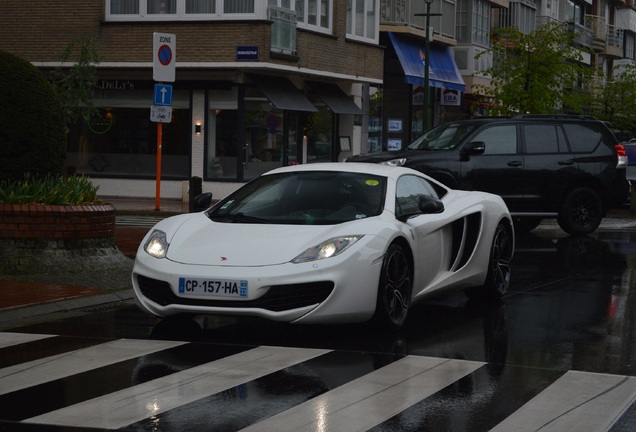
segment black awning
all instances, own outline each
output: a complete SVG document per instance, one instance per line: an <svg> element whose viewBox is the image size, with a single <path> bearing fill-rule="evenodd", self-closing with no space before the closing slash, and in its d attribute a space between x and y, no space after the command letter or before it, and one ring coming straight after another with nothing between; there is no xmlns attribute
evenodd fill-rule
<svg viewBox="0 0 636 432"><path fill-rule="evenodd" d="M343 114L363 114L363 112L336 84L330 83L325 83L311 82L310 85L312 90L318 98L319 97L334 113Z"/></svg>
<svg viewBox="0 0 636 432"><path fill-rule="evenodd" d="M298 111L303 111L314 112L318 111L316 108L299 89L298 90L288 78L259 75L251 75L247 75L254 83L265 95L273 105L280 109Z"/></svg>

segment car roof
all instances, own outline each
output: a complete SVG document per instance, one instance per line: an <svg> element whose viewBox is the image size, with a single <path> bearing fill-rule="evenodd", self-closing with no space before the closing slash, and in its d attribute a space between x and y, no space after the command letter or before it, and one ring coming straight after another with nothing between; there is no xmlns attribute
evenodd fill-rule
<svg viewBox="0 0 636 432"><path fill-rule="evenodd" d="M404 174L414 174L420 176L424 175L420 172L406 167L378 164L373 164L361 162L350 162L346 163L340 162L321 162L317 163L293 165L274 169L263 175L292 172L330 171L371 174L383 176L392 178L396 178Z"/></svg>

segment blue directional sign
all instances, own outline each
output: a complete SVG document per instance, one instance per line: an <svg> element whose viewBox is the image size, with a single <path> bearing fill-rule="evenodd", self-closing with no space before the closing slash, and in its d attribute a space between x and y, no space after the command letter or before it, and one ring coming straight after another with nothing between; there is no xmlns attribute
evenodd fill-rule
<svg viewBox="0 0 636 432"><path fill-rule="evenodd" d="M155 83L154 86L154 92L153 105L164 106L172 106L172 85L163 84L159 84Z"/></svg>

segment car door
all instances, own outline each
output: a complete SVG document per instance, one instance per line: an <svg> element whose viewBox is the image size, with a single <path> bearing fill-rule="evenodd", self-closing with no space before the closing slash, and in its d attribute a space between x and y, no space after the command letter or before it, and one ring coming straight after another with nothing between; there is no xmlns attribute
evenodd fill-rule
<svg viewBox="0 0 636 432"><path fill-rule="evenodd" d="M444 269L449 267L448 263L450 259L450 248L444 245L444 240L451 238L450 231L451 227L445 223L446 215L418 215L410 218L405 222L411 231L413 239L414 273L413 298L422 293L434 288L434 283L442 277ZM438 199L436 191L425 178L413 175L403 175L398 180L396 186L396 217L417 212L419 199L420 196L430 196Z"/></svg>
<svg viewBox="0 0 636 432"><path fill-rule="evenodd" d="M562 199L564 191L577 175L578 171L578 165L568 147L562 125L558 123L529 122L522 125L522 139L524 155L524 169L528 180L523 207L518 210L542 213L558 212Z"/></svg>
<svg viewBox="0 0 636 432"><path fill-rule="evenodd" d="M515 122L509 122L498 124L488 125L480 129L462 148L475 147L478 143L483 144L483 152L476 155L474 151L462 153L460 166L461 174L460 189L469 190L480 190L500 195L504 200L511 210L523 203L525 193L528 186L524 171L524 158L520 151L519 136L519 125Z"/></svg>

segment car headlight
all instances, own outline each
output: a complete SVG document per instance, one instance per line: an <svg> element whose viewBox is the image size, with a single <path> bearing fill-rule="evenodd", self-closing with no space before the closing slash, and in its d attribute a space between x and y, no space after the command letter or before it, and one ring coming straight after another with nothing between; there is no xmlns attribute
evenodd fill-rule
<svg viewBox="0 0 636 432"><path fill-rule="evenodd" d="M380 162L380 164L394 166L404 166L407 160L406 158L400 158L398 159L394 159L386 161Z"/></svg>
<svg viewBox="0 0 636 432"><path fill-rule="evenodd" d="M292 260L292 263L302 263L329 258L332 257L337 256L363 237L363 235L356 235L352 236L335 237L308 249Z"/></svg>
<svg viewBox="0 0 636 432"><path fill-rule="evenodd" d="M144 245L144 251L150 255L156 258L165 258L169 245L166 236L165 232L158 230L154 230Z"/></svg>

